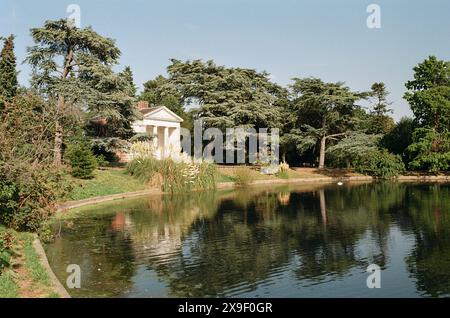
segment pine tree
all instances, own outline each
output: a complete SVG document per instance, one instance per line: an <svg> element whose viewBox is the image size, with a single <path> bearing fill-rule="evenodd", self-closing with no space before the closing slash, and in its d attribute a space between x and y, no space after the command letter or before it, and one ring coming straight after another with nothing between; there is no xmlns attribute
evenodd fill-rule
<svg viewBox="0 0 450 318"><path fill-rule="evenodd" d="M379 82L375 83L371 86L371 91L369 94L374 100L373 108L370 114L369 127L369 133L378 134L385 134L394 128L395 124L393 119L389 115L393 110L388 108L391 103L387 101L388 92L384 83Z"/></svg>
<svg viewBox="0 0 450 318"><path fill-rule="evenodd" d="M38 90L51 101L55 101L56 112L58 116L55 120L54 149L54 163L56 167L61 164L64 129L63 121L69 107L77 106L81 109L87 105L91 111L99 111L98 107L102 106L101 112L121 116L114 107L114 100L110 100L111 94L105 91L106 84L115 80L111 68L117 62L121 52L116 46L114 40L100 36L91 28L78 29L66 20L62 19L55 21L46 21L43 27L31 29L31 34L36 45L28 49L27 61L31 64L33 71L32 83L34 88ZM94 84L102 83L103 87L100 88Z"/></svg>
<svg viewBox="0 0 450 318"><path fill-rule="evenodd" d="M9 37L4 39L4 43L3 48L0 54L0 95L2 95L5 100L10 100L16 95L18 87L17 73L16 68L16 57L14 53L14 36L10 35Z"/></svg>

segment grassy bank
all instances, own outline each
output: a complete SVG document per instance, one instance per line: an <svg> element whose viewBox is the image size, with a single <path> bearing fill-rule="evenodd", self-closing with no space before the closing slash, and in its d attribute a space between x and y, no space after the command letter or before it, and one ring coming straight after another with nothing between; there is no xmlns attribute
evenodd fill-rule
<svg viewBox="0 0 450 318"><path fill-rule="evenodd" d="M70 178L70 181L73 188L68 197L69 201L81 200L90 198L110 195L145 190L149 188L145 183L129 175L124 169L116 168L117 169L98 170L94 172L94 178L86 180L83 180L74 178Z"/></svg>
<svg viewBox="0 0 450 318"><path fill-rule="evenodd" d="M235 182L243 168L247 170L246 174L251 181L262 180L294 179L310 179L328 177L340 178L351 177L359 177L363 175L348 169L329 169L319 170L315 168L291 168L286 174L268 175L263 175L257 170L247 167L233 167L221 166L218 168L219 174L218 182Z"/></svg>
<svg viewBox="0 0 450 318"><path fill-rule="evenodd" d="M147 190L152 187L143 180L132 176L127 172L125 168L113 168L115 169L98 170L94 172L94 178L87 180L76 179L72 177L69 179L73 189L68 196L67 201L74 201L87 199L97 197ZM250 167L238 167L218 166L217 173L216 182L220 183L225 182L236 182L240 179L245 178L250 182L260 180L298 179L311 179L325 177L340 177L363 176L350 170L338 169L332 169L320 170L312 168L296 168L290 169L287 173L276 175L263 175L257 170Z"/></svg>
<svg viewBox="0 0 450 318"><path fill-rule="evenodd" d="M12 251L12 256L10 262L10 267L4 269L0 276L0 298L54 298L59 296L53 289L50 278L41 263L38 255L33 247L34 236L29 233L21 233L9 230L14 236ZM0 237L6 233L6 228L0 227Z"/></svg>

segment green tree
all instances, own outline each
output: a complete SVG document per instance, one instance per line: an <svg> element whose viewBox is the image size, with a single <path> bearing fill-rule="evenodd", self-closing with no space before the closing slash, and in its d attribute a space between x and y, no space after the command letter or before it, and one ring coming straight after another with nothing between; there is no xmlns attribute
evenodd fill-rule
<svg viewBox="0 0 450 318"><path fill-rule="evenodd" d="M374 99L369 121L370 121L369 133L378 134L384 134L389 132L395 125L394 120L388 114L392 112L388 107L392 104L386 100L389 93L387 91L384 83L380 82L378 83L374 83L371 87L370 96Z"/></svg>
<svg viewBox="0 0 450 318"><path fill-rule="evenodd" d="M390 132L384 135L380 143L382 147L388 149L388 151L401 156L406 166L410 162L409 157L406 151L408 147L412 142L412 135L414 131L414 121L410 118L404 117L400 119L400 120Z"/></svg>
<svg viewBox="0 0 450 318"><path fill-rule="evenodd" d="M323 169L325 165L326 145L327 141L334 140L345 135L355 127L355 112L360 108L354 103L358 100L365 97L364 93L353 92L341 82L335 83L325 83L321 80L316 78L294 78L294 84L291 85L291 96L292 100L291 109L291 119L293 122L293 127L287 135L288 138L297 143L297 149L302 152L319 144L319 168Z"/></svg>
<svg viewBox="0 0 450 318"><path fill-rule="evenodd" d="M432 128L438 131L448 130L450 123L450 63L440 60L433 56L431 56L414 68L414 79L407 82L405 86L409 90L405 94L405 98L409 103L419 126Z"/></svg>
<svg viewBox="0 0 450 318"><path fill-rule="evenodd" d="M279 104L279 97L285 94L285 90L269 81L269 74L265 72L261 73L251 69L231 68L216 65L213 61L205 62L198 60L183 62L176 60L172 60L172 64L168 67L169 81L177 90L184 104L191 106L199 106L195 117L202 118L206 127L215 127L223 130L230 127L236 127L271 128L280 126L281 118L281 108Z"/></svg>
<svg viewBox="0 0 450 318"><path fill-rule="evenodd" d="M17 73L16 68L16 57L14 51L14 36L10 35L9 37L4 39L4 43L2 51L0 53L0 95L2 95L5 100L10 100L16 95L18 87Z"/></svg>
<svg viewBox="0 0 450 318"><path fill-rule="evenodd" d="M183 118L186 116L185 112L182 99L180 95L177 91L174 85L167 79L164 76L160 75L155 78L155 79L147 81L144 85L144 90L139 97L139 100L143 101L147 101L150 105L157 106L165 106L178 115Z"/></svg>
<svg viewBox="0 0 450 318"><path fill-rule="evenodd" d="M56 116L54 122L54 163L57 167L61 164L63 139L64 131L62 122L66 109L72 105L76 105L81 107L92 106L89 102L100 101L93 105L99 105L104 98L104 94L95 87L88 84L95 82L95 76L104 74L104 70L116 63L120 55L120 51L116 46L113 40L99 35L91 28L78 29L66 20L62 19L55 21L46 21L43 27L31 29L31 35L36 45L29 48L27 60L33 68L32 85L56 105Z"/></svg>
<svg viewBox="0 0 450 318"><path fill-rule="evenodd" d="M87 136L92 140L97 153L102 154L108 157L118 149L123 148L126 141L134 135L132 124L139 116L137 108L135 106L135 97L136 89L133 80L133 76L130 68L126 67L122 72L116 73L108 66L103 66L81 71L81 76L87 75L83 80L84 84L90 87L95 87L97 91L93 98L87 97L89 107L86 112L88 121L86 126Z"/></svg>
<svg viewBox="0 0 450 318"><path fill-rule="evenodd" d="M441 170L447 170L450 166L450 132L439 133L435 129L429 128L417 128L413 134L413 142L407 149L413 159L408 166L412 169L419 170L424 169L435 173Z"/></svg>
<svg viewBox="0 0 450 318"><path fill-rule="evenodd" d="M97 167L97 159L94 155L89 144L84 138L80 138L69 144L66 153L70 163L72 169L71 173L74 177L83 179L87 179L92 178L92 173Z"/></svg>
<svg viewBox="0 0 450 318"><path fill-rule="evenodd" d="M415 120L418 127L413 134L413 143L409 146L407 150L412 159L409 165L410 168L419 170L423 169L431 172L435 172L448 169L450 160L450 135L449 131L450 123L450 63L440 60L433 56L431 56L414 68L414 79L405 83L408 90L404 97L408 101L415 116Z"/></svg>

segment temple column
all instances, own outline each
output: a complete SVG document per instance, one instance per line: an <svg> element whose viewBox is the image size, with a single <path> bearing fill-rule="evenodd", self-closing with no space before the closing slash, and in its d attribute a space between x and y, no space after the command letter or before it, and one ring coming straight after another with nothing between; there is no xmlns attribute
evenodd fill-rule
<svg viewBox="0 0 450 318"><path fill-rule="evenodd" d="M169 155L168 149L170 145L169 136L169 127L164 127L164 141L163 154L163 158L167 158L165 157Z"/></svg>

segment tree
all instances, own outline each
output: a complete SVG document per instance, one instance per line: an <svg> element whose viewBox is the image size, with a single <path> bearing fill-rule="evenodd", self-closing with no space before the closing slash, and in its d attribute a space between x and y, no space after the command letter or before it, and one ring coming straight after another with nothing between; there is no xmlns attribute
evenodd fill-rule
<svg viewBox="0 0 450 318"><path fill-rule="evenodd" d="M377 83L374 83L371 87L370 97L374 98L374 102L370 116L370 122L369 133L378 134L384 134L389 132L395 125L394 121L388 114L392 112L392 110L388 108L391 103L387 101L387 95L389 94L386 89L385 84L381 82Z"/></svg>
<svg viewBox="0 0 450 318"><path fill-rule="evenodd" d="M183 118L184 118L186 114L183 106L183 102L181 97L176 88L168 79L161 75L158 75L155 79L147 81L144 85L144 90L139 97L139 100L143 101L147 101L150 105L159 106L165 106L178 115Z"/></svg>
<svg viewBox="0 0 450 318"><path fill-rule="evenodd" d="M6 101L10 100L16 95L18 87L17 73L16 68L16 58L14 52L14 36L10 35L9 37L4 39L4 43L2 51L0 53L0 93Z"/></svg>
<svg viewBox="0 0 450 318"><path fill-rule="evenodd" d="M30 92L18 93L12 101L5 104L5 111L0 114L0 176L0 223L17 229L28 230L37 230L43 221L55 211L56 201L63 200L67 190L67 185L59 171L52 169L52 134L51 123L54 117L52 113L56 110L39 96Z"/></svg>
<svg viewBox="0 0 450 318"><path fill-rule="evenodd" d="M432 128L417 128L413 134L413 142L407 149L413 159L408 166L412 169L419 170L424 169L430 172L434 172L435 173L441 170L447 170L450 166L450 132L440 133Z"/></svg>
<svg viewBox="0 0 450 318"><path fill-rule="evenodd" d="M110 67L116 62L120 55L120 51L116 46L113 40L99 35L90 28L78 29L65 19L54 21L46 21L43 27L31 29L31 35L36 45L29 48L27 60L33 68L32 85L37 89L49 100L55 103L57 116L54 121L54 163L57 167L61 164L63 139L64 130L61 122L66 109L69 105L77 105L81 107L91 106L88 102L97 100L102 95L95 86L89 86L89 82L92 82L95 73Z"/></svg>
<svg viewBox="0 0 450 318"><path fill-rule="evenodd" d="M97 159L92 152L91 147L86 141L85 139L79 139L74 142L69 144L67 150L67 156L70 162L72 168L71 173L74 177L82 179L88 179L92 178L92 174L94 170L98 167Z"/></svg>
<svg viewBox="0 0 450 318"><path fill-rule="evenodd" d="M290 85L292 102L291 107L291 118L294 128L287 134L291 139L297 141L297 146L298 150L303 151L319 144L320 149L319 158L319 169L323 169L325 166L326 142L330 140L335 140L339 137L345 136L354 125L355 113L359 107L354 103L358 100L366 96L363 93L353 92L341 82L335 83L325 83L321 80L316 78L294 78L294 84Z"/></svg>
<svg viewBox="0 0 450 318"><path fill-rule="evenodd" d="M414 79L405 83L408 90L405 94L405 98L409 103L414 114L417 127L413 134L413 143L406 149L412 159L409 165L411 169L425 169L431 172L435 172L448 169L450 161L450 135L449 131L450 123L450 63L439 60L435 56L431 56L414 68Z"/></svg>
<svg viewBox="0 0 450 318"><path fill-rule="evenodd" d="M96 93L89 101L89 108L86 112L88 121L86 126L87 136L92 139L94 148L98 154L108 155L118 149L123 148L125 141L134 135L132 124L139 116L137 108L135 106L135 98L136 88L133 81L133 75L130 68L126 67L122 72L116 73L108 66L103 66L90 69L86 71L82 70L80 73L83 78L84 83L90 87L96 87Z"/></svg>
<svg viewBox="0 0 450 318"><path fill-rule="evenodd" d="M433 56L431 56L414 68L414 79L407 82L405 86L408 90L404 97L409 103L419 126L432 128L438 131L448 130L450 123L450 63L440 60Z"/></svg>
<svg viewBox="0 0 450 318"><path fill-rule="evenodd" d="M395 154L402 156L403 161L406 166L409 162L409 158L406 150L412 142L412 135L414 131L414 121L410 118L404 117L400 119L400 120L390 132L384 135L380 143L382 147Z"/></svg>
<svg viewBox="0 0 450 318"><path fill-rule="evenodd" d="M238 68L229 68L217 65L212 61L205 62L198 60L183 62L176 60L172 60L172 64L168 67L169 81L177 90L184 104L191 105L198 105L197 117L203 119L206 127L213 127L221 129L238 127L267 128L279 127L281 120L281 108L278 102L280 97L286 92L281 87L269 81L269 74L265 72L260 73L255 70Z"/></svg>

